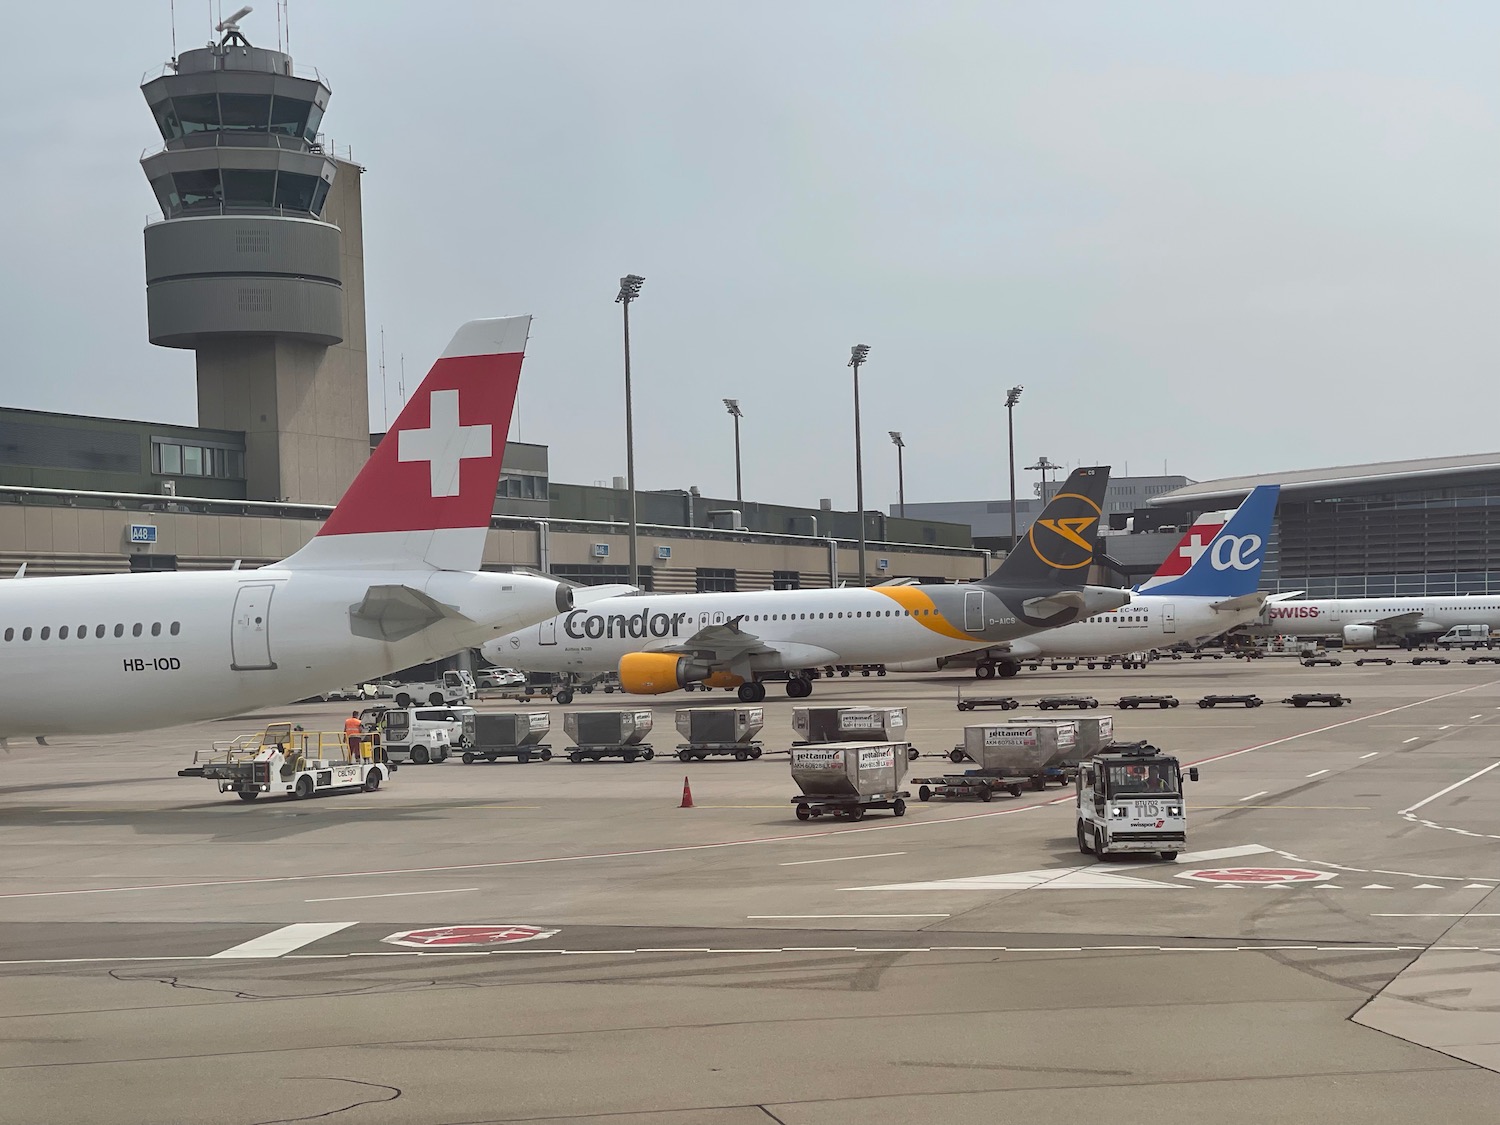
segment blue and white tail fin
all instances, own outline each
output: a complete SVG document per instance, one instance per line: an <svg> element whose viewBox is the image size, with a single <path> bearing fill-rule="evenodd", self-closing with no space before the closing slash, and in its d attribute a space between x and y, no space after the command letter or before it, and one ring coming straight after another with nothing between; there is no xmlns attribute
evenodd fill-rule
<svg viewBox="0 0 1500 1125"><path fill-rule="evenodd" d="M1268 485L1255 488L1181 577L1153 585L1142 591L1158 596L1179 596L1233 598L1251 594L1258 589L1263 561L1279 494L1279 486Z"/></svg>

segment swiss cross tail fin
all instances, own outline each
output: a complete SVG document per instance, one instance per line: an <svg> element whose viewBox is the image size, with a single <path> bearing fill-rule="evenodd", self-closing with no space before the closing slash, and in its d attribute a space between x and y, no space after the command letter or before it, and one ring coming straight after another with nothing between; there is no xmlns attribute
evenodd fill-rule
<svg viewBox="0 0 1500 1125"><path fill-rule="evenodd" d="M530 323L529 315L466 322L462 324L314 539L278 566L293 568L346 568L479 570L491 516Z"/></svg>
<svg viewBox="0 0 1500 1125"><path fill-rule="evenodd" d="M1109 466L1076 468L1053 497L1041 514L995 572L983 580L983 584L995 586L1022 586L1051 585L1071 587L1085 585L1096 547L1103 501L1109 478Z"/></svg>
<svg viewBox="0 0 1500 1125"><path fill-rule="evenodd" d="M1256 487L1202 551L1198 553L1185 575L1143 588L1143 592L1158 596L1197 596L1221 598L1234 598L1254 592L1259 586L1261 571L1279 493L1279 486L1269 485Z"/></svg>
<svg viewBox="0 0 1500 1125"><path fill-rule="evenodd" d="M1201 555L1231 516L1232 510L1202 513L1184 534L1150 578L1136 588L1138 592L1144 592L1158 585L1183 576Z"/></svg>

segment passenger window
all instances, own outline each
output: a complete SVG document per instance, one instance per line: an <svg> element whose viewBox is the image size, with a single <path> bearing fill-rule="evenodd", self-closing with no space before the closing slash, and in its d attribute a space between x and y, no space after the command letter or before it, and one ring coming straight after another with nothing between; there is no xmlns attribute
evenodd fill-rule
<svg viewBox="0 0 1500 1125"><path fill-rule="evenodd" d="M135 623L133 626L132 633L133 637L140 637L143 631L143 627L141 623Z"/></svg>
<svg viewBox="0 0 1500 1125"><path fill-rule="evenodd" d="M4 640L7 642L11 642L14 637L14 628L6 628L4 635Z"/></svg>
<svg viewBox="0 0 1500 1125"><path fill-rule="evenodd" d="M22 641L28 641L31 639L32 631L32 627L24 627L22 634Z"/></svg>
<svg viewBox="0 0 1500 1125"><path fill-rule="evenodd" d="M170 630L170 634L173 636L177 636L180 631L180 623L175 621L171 623Z"/></svg>
<svg viewBox="0 0 1500 1125"><path fill-rule="evenodd" d="M161 630L161 624L158 622L151 625L151 634L154 638L160 636Z"/></svg>
<svg viewBox="0 0 1500 1125"><path fill-rule="evenodd" d="M117 638L124 636L124 628L123 624L117 623L114 627L113 635Z"/></svg>
<svg viewBox="0 0 1500 1125"><path fill-rule="evenodd" d="M59 628L58 635L59 639L67 639L69 635L69 626L63 626Z"/></svg>
<svg viewBox="0 0 1500 1125"><path fill-rule="evenodd" d="M44 641L49 639L51 631L51 627L41 627L39 639Z"/></svg>
<svg viewBox="0 0 1500 1125"><path fill-rule="evenodd" d="M77 639L86 639L88 632L88 627L85 625L78 627L76 633Z"/></svg>
<svg viewBox="0 0 1500 1125"><path fill-rule="evenodd" d="M106 628L102 623L96 627L95 634L96 637L101 639L105 636Z"/></svg>

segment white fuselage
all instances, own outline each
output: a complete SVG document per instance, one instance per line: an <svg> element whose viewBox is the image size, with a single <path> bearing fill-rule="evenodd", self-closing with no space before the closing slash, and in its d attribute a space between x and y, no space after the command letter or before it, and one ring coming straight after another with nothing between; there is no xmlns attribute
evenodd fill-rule
<svg viewBox="0 0 1500 1125"><path fill-rule="evenodd" d="M974 648L977 639L954 627L916 587L896 587L912 609L874 587L671 595L620 595L561 615L487 645L483 654L493 662L532 671L596 674L616 669L625 654L674 649L703 629L738 618L740 631L753 635L776 654L750 657L754 671L792 670L832 664L884 663L928 659Z"/></svg>
<svg viewBox="0 0 1500 1125"><path fill-rule="evenodd" d="M1221 597L1183 596L1165 597L1137 593L1130 604L1118 610L1097 614L1073 624L1046 630L1016 641L1009 646L1011 653L1019 657L1109 656L1182 644L1198 645L1244 623L1255 620L1258 610L1254 605L1239 609L1214 609L1214 605L1228 600Z"/></svg>
<svg viewBox="0 0 1500 1125"><path fill-rule="evenodd" d="M1500 629L1500 595L1467 595L1291 600L1268 603L1256 620L1244 631L1256 636L1335 637L1341 635L1346 627L1374 625L1403 615L1420 614L1420 618L1411 618L1391 631L1414 636L1436 636L1457 625L1487 625L1493 633Z"/></svg>
<svg viewBox="0 0 1500 1125"><path fill-rule="evenodd" d="M256 570L17 579L0 582L0 737L129 731L223 716L245 709L281 703L452 654L555 612L555 582L527 576L453 571L301 570L273 566ZM397 641L358 634L350 615L374 586L415 589L456 612Z"/></svg>

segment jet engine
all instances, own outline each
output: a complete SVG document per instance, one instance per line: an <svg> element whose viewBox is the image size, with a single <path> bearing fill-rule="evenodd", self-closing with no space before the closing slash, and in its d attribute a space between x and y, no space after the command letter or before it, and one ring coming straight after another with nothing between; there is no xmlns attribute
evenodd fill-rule
<svg viewBox="0 0 1500 1125"><path fill-rule="evenodd" d="M709 688L722 689L738 688L744 682L743 678L725 671L717 671L703 679L704 685Z"/></svg>
<svg viewBox="0 0 1500 1125"><path fill-rule="evenodd" d="M660 694L677 690L691 683L708 679L715 674L706 664L688 657L669 653L631 653L623 656L619 663L618 672L622 689L633 694Z"/></svg>
<svg viewBox="0 0 1500 1125"><path fill-rule="evenodd" d="M1351 649L1376 647L1376 627L1369 625L1348 625L1343 628L1343 638L1344 646Z"/></svg>

